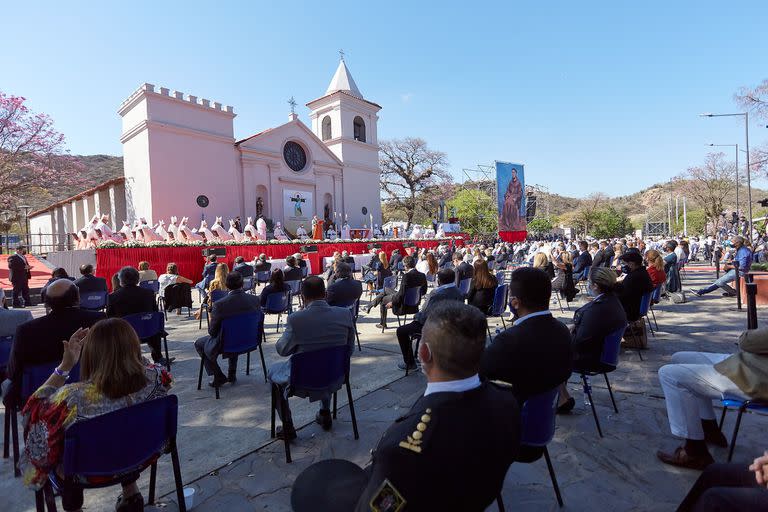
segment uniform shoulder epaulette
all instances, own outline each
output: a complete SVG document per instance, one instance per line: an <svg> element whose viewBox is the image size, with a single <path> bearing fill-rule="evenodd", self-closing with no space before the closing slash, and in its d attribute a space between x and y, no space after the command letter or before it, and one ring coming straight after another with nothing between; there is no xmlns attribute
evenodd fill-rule
<svg viewBox="0 0 768 512"><path fill-rule="evenodd" d="M421 417L420 420L412 434L407 436L406 439L399 443L399 447L413 451L415 453L421 453L422 449L424 433L427 431L428 425L432 419L431 416L432 412L432 408L427 408Z"/></svg>

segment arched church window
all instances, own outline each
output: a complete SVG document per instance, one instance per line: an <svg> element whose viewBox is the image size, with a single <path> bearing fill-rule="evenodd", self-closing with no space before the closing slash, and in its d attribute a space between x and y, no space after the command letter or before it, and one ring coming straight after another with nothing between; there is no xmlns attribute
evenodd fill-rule
<svg viewBox="0 0 768 512"><path fill-rule="evenodd" d="M322 120L322 141L329 140L332 138L331 120L330 116L325 116Z"/></svg>
<svg viewBox="0 0 768 512"><path fill-rule="evenodd" d="M363 120L360 116L356 116L353 121L354 135L354 139L362 142L366 142L366 135L365 124Z"/></svg>

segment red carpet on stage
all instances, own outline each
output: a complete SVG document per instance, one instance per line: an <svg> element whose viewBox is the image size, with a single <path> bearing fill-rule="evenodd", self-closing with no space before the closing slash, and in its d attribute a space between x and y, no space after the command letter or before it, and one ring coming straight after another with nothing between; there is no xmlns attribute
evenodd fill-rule
<svg viewBox="0 0 768 512"><path fill-rule="evenodd" d="M179 274L195 282L200 280L204 265L203 250L216 247L189 246L185 247L117 248L96 249L96 274L107 279L109 284L111 276L125 266L137 266L140 261L150 262L150 267L159 274L164 273L168 262L177 263ZM236 257L241 256L249 262L262 253L266 254L268 258L282 258L298 252L302 245L314 245L315 244L279 244L223 246L217 247L226 249L226 256L219 258L219 262L225 262L231 267ZM318 252L307 255L311 263L312 272L316 274L323 272L322 258L333 255L335 251L346 251L356 254L367 253L368 242L317 243ZM405 254L403 242L384 242L379 242L383 251L389 256L394 249L398 249ZM433 248L445 240L426 239L411 241L418 248ZM454 243L461 246L463 241L457 238Z"/></svg>
<svg viewBox="0 0 768 512"><path fill-rule="evenodd" d="M51 277L51 269L35 257L30 255L26 255L27 260L31 267L32 278L29 282L30 289L42 288ZM0 287L7 290L11 290L12 286L9 280L9 271L7 261L9 255L0 255Z"/></svg>

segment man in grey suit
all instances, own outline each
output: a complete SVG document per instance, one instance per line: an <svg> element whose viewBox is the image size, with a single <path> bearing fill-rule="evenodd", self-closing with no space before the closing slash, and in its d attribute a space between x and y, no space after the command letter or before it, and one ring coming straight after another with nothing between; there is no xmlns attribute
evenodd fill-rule
<svg viewBox="0 0 768 512"><path fill-rule="evenodd" d="M17 326L33 319L31 311L19 309L12 310L10 309L6 309L5 298L5 292L0 288L0 337L9 336L14 336L16 331Z"/></svg>
<svg viewBox="0 0 768 512"><path fill-rule="evenodd" d="M237 272L230 272L226 279L226 285L229 291L227 296L213 303L210 313L210 324L208 330L209 335L201 337L195 341L195 347L202 360L208 375L215 377L209 385L213 387L218 387L227 382L236 383L237 354L229 357L228 376L224 375L217 362L217 358L221 351L221 326L224 319L251 312L261 312L259 297L245 293L243 289L243 277Z"/></svg>
<svg viewBox="0 0 768 512"><path fill-rule="evenodd" d="M303 281L301 294L305 305L304 309L293 313L287 319L284 332L276 346L277 354L284 356L347 344L351 353L354 346L355 336L352 315L347 308L329 306L326 300L324 280L316 276L310 276ZM284 425L276 430L277 438L296 439L296 434L286 396L286 389L290 380L291 360L271 364L268 373L268 380L279 388L277 410ZM332 423L330 408L330 394L319 396L309 396L311 402L319 399L323 402L315 420L326 430L330 430Z"/></svg>

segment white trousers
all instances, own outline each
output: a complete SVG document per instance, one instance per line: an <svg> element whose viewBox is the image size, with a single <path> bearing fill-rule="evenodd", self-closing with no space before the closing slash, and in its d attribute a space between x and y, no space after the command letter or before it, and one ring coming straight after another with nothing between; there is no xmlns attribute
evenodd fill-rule
<svg viewBox="0 0 768 512"><path fill-rule="evenodd" d="M672 434L681 438L695 440L704 440L704 435L701 420L716 420L712 399L722 399L725 395L744 399L748 398L734 382L714 369L714 365L730 356L730 354L723 354L696 352L677 352L672 357L672 363L659 368L659 379L664 392L668 417Z"/></svg>

